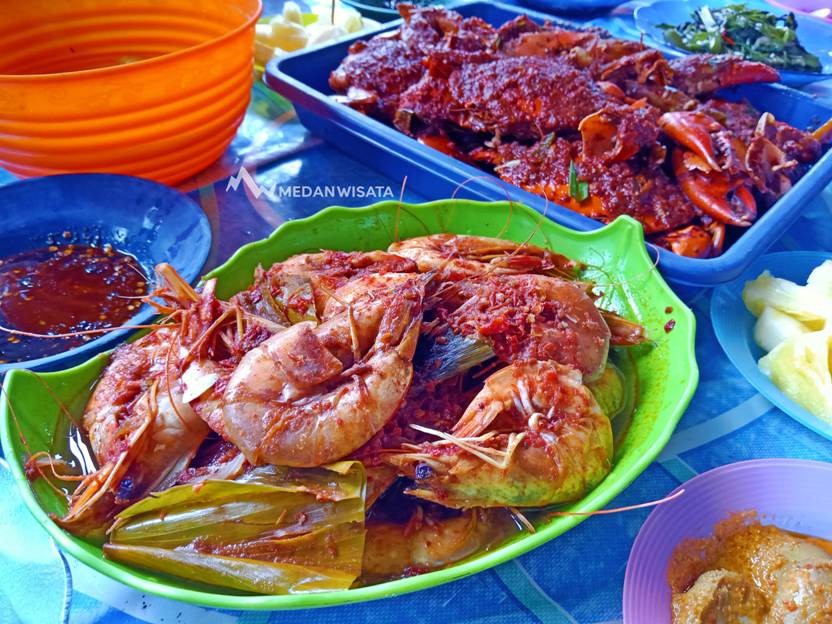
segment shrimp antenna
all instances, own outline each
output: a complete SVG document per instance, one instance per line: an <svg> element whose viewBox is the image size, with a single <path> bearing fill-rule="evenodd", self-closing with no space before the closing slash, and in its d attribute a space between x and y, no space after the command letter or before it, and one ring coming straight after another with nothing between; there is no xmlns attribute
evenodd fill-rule
<svg viewBox="0 0 832 624"><path fill-rule="evenodd" d="M155 324L123 325L64 333L46 334L42 334L13 329L0 325L0 332L28 337L48 339L65 338L71 338L86 335L103 334L128 329L158 329L171 326L173 324L162 324L156 323Z"/></svg>
<svg viewBox="0 0 832 624"><path fill-rule="evenodd" d="M233 310L244 318L255 324L266 328L274 333L287 328L275 322L245 310L236 305L222 300L218 300L221 307L228 310Z"/></svg>
<svg viewBox="0 0 832 624"><path fill-rule="evenodd" d="M508 205L508 214L505 222L503 226L497 234L497 238L502 238L509 226L513 215L513 210L514 202L509 200Z"/></svg>
<svg viewBox="0 0 832 624"><path fill-rule="evenodd" d="M80 426L80 424L65 404L55 393L49 385L37 371L29 371L34 377L44 388L57 405L64 416L75 426Z"/></svg>
<svg viewBox="0 0 832 624"><path fill-rule="evenodd" d="M178 420L184 425L185 429L190 429L186 419L183 416L179 410L174 399L172 390L170 369L171 365L170 358L175 342L172 336L166 352L165 359L165 369L164 373L167 396L171 406Z"/></svg>
<svg viewBox="0 0 832 624"><path fill-rule="evenodd" d="M397 207L397 217L399 213L404 213L411 217L413 220L417 221L424 231L426 235L431 235L431 230L428 226L418 215L411 211L406 208L400 203ZM398 241L398 238L395 239Z"/></svg>
<svg viewBox="0 0 832 624"><path fill-rule="evenodd" d="M593 286L605 289L621 286L635 284L646 279L649 275L658 270L661 255L657 252L655 259L651 261L651 266L647 269L634 275L631 279L618 281L612 280L606 283L601 283L595 282ZM601 273L611 279L611 274L601 266L586 263L585 267L593 269Z"/></svg>
<svg viewBox="0 0 832 624"><path fill-rule="evenodd" d="M505 232L508 228L513 214L513 206L516 202L510 194L508 186L503 183L503 181L498 179L497 182L505 195L506 201L509 205L509 212L506 221L495 238L502 238ZM456 186L451 196L452 201L456 199L457 194L471 182L479 179L494 182L494 177L483 174L471 176L465 179Z"/></svg>
<svg viewBox="0 0 832 624"><path fill-rule="evenodd" d="M408 179L407 174L403 178L398 202L395 215L394 230L394 235L393 237L395 243L400 241L399 231L400 221L400 215L403 208L403 198Z"/></svg>
<svg viewBox="0 0 832 624"><path fill-rule="evenodd" d="M136 266L134 263L128 262L126 266L145 280L147 286L149 291L150 290L149 286L151 285L148 282L152 281L148 277L148 275L144 272L140 266Z"/></svg>
<svg viewBox="0 0 832 624"><path fill-rule="evenodd" d="M546 516L584 516L607 515L656 506L670 502L685 494L685 489L683 488L676 492L661 499L633 505L615 508L584 512L576 511L558 511L548 512Z"/></svg>
<svg viewBox="0 0 832 624"><path fill-rule="evenodd" d="M521 525L530 533L535 533L536 531L534 526L523 513L521 513L517 507L508 507L508 510L517 522Z"/></svg>
<svg viewBox="0 0 832 624"><path fill-rule="evenodd" d="M420 432L435 436L446 442L456 446L478 457L484 461L500 469L506 469L518 445L525 437L525 432L517 434L510 433L506 451L476 444L490 438L494 432L489 432L483 436L467 438L457 436L427 427L411 423L410 427Z"/></svg>
<svg viewBox="0 0 832 624"><path fill-rule="evenodd" d="M60 489L47 477L42 468L41 463L36 458L34 462L32 459L40 456L40 453L33 453L23 432L13 404L4 386L0 384L0 395L8 407L19 438L29 458L26 463L26 469L33 467L44 480L58 495L66 500L69 500L67 493Z"/></svg>

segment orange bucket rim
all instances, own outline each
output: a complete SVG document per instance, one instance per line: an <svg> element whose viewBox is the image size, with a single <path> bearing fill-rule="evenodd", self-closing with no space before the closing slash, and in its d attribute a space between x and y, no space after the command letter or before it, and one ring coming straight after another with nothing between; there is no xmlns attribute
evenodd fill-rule
<svg viewBox="0 0 832 624"><path fill-rule="evenodd" d="M30 83L45 82L57 79L61 80L102 76L138 67L145 67L168 62L175 59L217 46L226 41L239 35L252 27L259 19L263 9L262 0L253 0L255 7L253 13L245 22L220 36L190 47L185 48L150 58L137 61L123 65L113 65L105 67L67 72L42 73L34 74L0 74L0 83Z"/></svg>

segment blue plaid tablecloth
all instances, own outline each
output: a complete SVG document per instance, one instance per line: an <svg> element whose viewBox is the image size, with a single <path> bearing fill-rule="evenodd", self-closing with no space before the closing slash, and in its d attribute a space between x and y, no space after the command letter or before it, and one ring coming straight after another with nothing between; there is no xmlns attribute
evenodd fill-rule
<svg viewBox="0 0 832 624"><path fill-rule="evenodd" d="M422 592L364 604L296 612L236 612L202 608L139 593L63 556L23 507L5 465L0 458L0 622L34 624L194 623L199 624L286 624L292 622L331 624L517 624L529 622L599 624L621 622L623 578L631 545L650 510L640 510L590 518L565 535L513 561L474 576ZM256 85L249 113L229 151L219 163L182 185L201 204L213 224L214 244L208 264L215 267L242 244L264 237L285 220L306 216L334 202L324 197L295 198L266 193L258 197L228 185L228 178L244 166L265 189L289 185L307 187L348 184L399 195L401 180L389 180L304 131L286 102ZM697 318L696 350L702 379L690 406L665 451L611 506L619 507L659 499L693 475L730 462L767 457L791 457L832 461L832 442L813 434L777 409L751 387L725 357L714 336L709 317L710 291L684 293ZM832 187L812 200L800 221L778 242L777 249L832 249ZM632 33L631 4L595 22L616 31ZM405 189L407 201L434 199L427 189ZM362 205L368 200L355 197L338 199L341 205ZM824 97L832 93L817 85L809 87ZM14 179L0 171L0 185Z"/></svg>

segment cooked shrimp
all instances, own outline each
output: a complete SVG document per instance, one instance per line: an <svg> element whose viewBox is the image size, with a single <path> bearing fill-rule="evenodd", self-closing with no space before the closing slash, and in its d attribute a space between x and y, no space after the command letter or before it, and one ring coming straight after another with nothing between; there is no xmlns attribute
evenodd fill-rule
<svg viewBox="0 0 832 624"><path fill-rule="evenodd" d="M432 440L432 436L412 428L411 423L449 432L479 389L478 385L472 388L462 384L460 378L449 379L442 382L424 383L414 371L414 380L404 400L391 420L369 441L349 457L361 461L365 467L367 482L366 504L369 510L378 498L387 491L399 477L397 470L384 462L384 457L392 449L401 449L404 444L416 444Z"/></svg>
<svg viewBox="0 0 832 624"><path fill-rule="evenodd" d="M578 272L584 265L566 257L543 248L528 244L522 244L495 238L447 234L438 234L429 236L407 239L390 245L389 251L414 260L422 273L435 273L435 278L431 284L431 291L446 292L449 285L482 277L527 274L557 277L573 281L591 297L593 283L577 281ZM619 346L630 346L640 344L648 340L643 327L608 310L599 310L611 332L610 343Z"/></svg>
<svg viewBox="0 0 832 624"><path fill-rule="evenodd" d="M320 313L320 321L325 321L348 312L349 308L359 305L364 300L386 296L400 288L406 290L415 284L421 293L424 289L424 284L429 281L426 277L413 273L395 273L391 272L382 274L369 274L352 279L346 282L336 290L329 291L329 294Z"/></svg>
<svg viewBox="0 0 832 624"><path fill-rule="evenodd" d="M160 266L157 271L168 283L168 288L158 295L168 302L178 301L181 320L179 324L157 329L136 341L118 348L100 378L86 406L82 420L99 467L97 471L87 476L73 493L67 514L56 521L69 530L82 534L100 529L114 513L172 479L187 466L208 433L208 428L197 413L201 399L198 395L189 398L181 377L201 361L197 351L203 350L204 342L193 336L205 336L215 320L211 316L219 310L213 306L213 286L207 288L204 296L198 295L167 266ZM208 386L196 373L191 373L195 384L207 390Z"/></svg>
<svg viewBox="0 0 832 624"><path fill-rule="evenodd" d="M497 509L472 509L455 516L445 517L423 511L422 507L417 507L408 523L402 523L368 520L360 582L367 583L414 575L448 566L474 554L483 551L517 530L508 511Z"/></svg>
<svg viewBox="0 0 832 624"><path fill-rule="evenodd" d="M463 281L453 286L443 296L442 306L452 305L452 310L443 315L454 333L466 336L474 336L491 345L497 357L508 363L526 359L552 360L575 367L588 379L596 377L604 369L609 349L611 332L600 312L587 292L585 284L542 275L496 275L480 279Z"/></svg>
<svg viewBox="0 0 832 624"><path fill-rule="evenodd" d="M282 262L274 264L266 271L259 267L256 273L254 284L246 290L234 296L233 300L245 309L287 326L305 320L315 320L320 317L331 294L351 280L367 275L391 273L412 273L417 271L415 263L409 259L381 251L359 252L323 251L318 253L295 255Z"/></svg>
<svg viewBox="0 0 832 624"><path fill-rule="evenodd" d="M415 481L409 494L450 507L543 506L580 499L609 473L613 452L613 438L610 423L575 369L549 361L526 361L515 363L491 375L450 434L434 432L441 440L416 447L410 452L388 455L386 460Z"/></svg>
<svg viewBox="0 0 832 624"><path fill-rule="evenodd" d="M175 409L184 408L183 415L185 422L193 421L193 412L182 399L182 389L176 386L173 398L166 396L166 367L173 368L170 363L171 351L175 349L176 329L159 329L133 343L128 343L115 351L109 365L100 378L92 394L82 417L84 427L88 433L92 450L100 464L105 464L121 453L124 439L139 429L131 421L143 422L153 402L160 407L166 403L169 411L173 411L168 403L175 402Z"/></svg>
<svg viewBox="0 0 832 624"><path fill-rule="evenodd" d="M438 272L438 281L456 281L463 278L491 273L538 273L574 277L581 264L541 247L501 239L476 236L448 234L437 234L404 240L390 245L387 251L414 260L420 272Z"/></svg>
<svg viewBox="0 0 832 624"><path fill-rule="evenodd" d="M423 285L420 276L392 273L387 279L387 289L369 289L321 324L302 322L276 334L245 355L229 381L223 399L223 416L226 434L253 464L269 463L300 467L319 466L345 457L365 443L388 422L398 408L410 385L413 371L412 359L418 338L422 314Z"/></svg>

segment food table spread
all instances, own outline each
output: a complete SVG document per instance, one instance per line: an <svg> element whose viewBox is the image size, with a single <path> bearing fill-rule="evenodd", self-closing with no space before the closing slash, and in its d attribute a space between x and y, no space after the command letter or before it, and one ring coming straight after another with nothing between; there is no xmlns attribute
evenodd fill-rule
<svg viewBox="0 0 832 624"><path fill-rule="evenodd" d="M3 621L126 622L287 622L298 617L310 622L578 622L595 623L620 621L624 572L632 543L650 510L642 509L594 517L542 547L488 571L438 587L380 601L300 612L231 612L188 605L140 593L107 578L57 551L12 491L12 479L4 465L0 516L4 531L0 575ZM241 245L265 237L282 222L310 215L332 203L357 207L381 199L399 198L403 181L389 179L359 163L309 133L296 120L289 103L257 84L244 122L223 160L179 186L197 200L210 219L214 240L205 270L221 264ZM788 417L757 392L730 363L717 342L710 321L711 290L686 289L680 293L697 316L696 354L700 367L699 388L663 454L609 507L620 507L659 499L693 476L723 464L762 457L787 457L832 461L832 444ZM832 188L813 199L799 220L779 241L773 250L832 250L832 233L827 226L832 212ZM593 22L619 32L633 26L625 6L612 15ZM402 198L409 203L438 199L430 189L405 185ZM327 198L321 188L354 188L347 197ZM7 184L15 178L5 174L0 180Z"/></svg>

